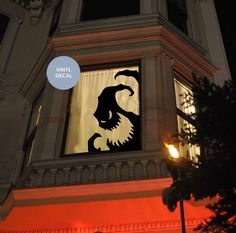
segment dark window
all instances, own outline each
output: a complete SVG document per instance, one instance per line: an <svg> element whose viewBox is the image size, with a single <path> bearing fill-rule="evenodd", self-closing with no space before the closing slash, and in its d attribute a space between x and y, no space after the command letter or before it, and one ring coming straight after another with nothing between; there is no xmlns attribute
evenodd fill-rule
<svg viewBox="0 0 236 233"><path fill-rule="evenodd" d="M0 45L2 41L8 25L9 21L9 17L6 16L0 13Z"/></svg>
<svg viewBox="0 0 236 233"><path fill-rule="evenodd" d="M187 28L187 22L188 18L186 6L186 1L184 0L167 0L168 16L169 21L172 23L179 29L187 34L188 33Z"/></svg>
<svg viewBox="0 0 236 233"><path fill-rule="evenodd" d="M107 18L124 16L133 15L139 14L140 11L140 7L139 0L84 0L83 3L81 20L84 21L89 20L93 20Z"/></svg>

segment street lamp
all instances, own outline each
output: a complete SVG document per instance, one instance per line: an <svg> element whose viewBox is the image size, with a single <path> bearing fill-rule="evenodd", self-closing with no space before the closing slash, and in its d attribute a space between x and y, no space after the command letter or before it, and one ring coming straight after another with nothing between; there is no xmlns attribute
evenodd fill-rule
<svg viewBox="0 0 236 233"><path fill-rule="evenodd" d="M170 155L174 160L174 161L178 162L178 160L180 156L179 152L174 145L170 144L166 144L165 142L165 145L167 148ZM183 201L180 197L180 211L181 221L182 233L186 233L185 223L184 210L184 206ZM178 175L180 181L181 179L181 171L179 165L178 167Z"/></svg>

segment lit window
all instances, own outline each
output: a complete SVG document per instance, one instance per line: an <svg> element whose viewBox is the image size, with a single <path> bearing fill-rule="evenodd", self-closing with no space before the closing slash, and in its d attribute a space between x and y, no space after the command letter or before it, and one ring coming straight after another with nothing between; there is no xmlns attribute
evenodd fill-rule
<svg viewBox="0 0 236 233"><path fill-rule="evenodd" d="M42 95L41 93L32 105L32 107L30 119L29 123L26 137L25 142L23 148L24 154L23 169L24 171L24 168L28 167L32 159L32 156L34 148L35 138L37 127L40 119L42 107L41 103L42 101Z"/></svg>
<svg viewBox="0 0 236 233"><path fill-rule="evenodd" d="M176 27L187 34L188 32L187 27L188 13L187 15L186 1L184 0L167 0L168 17L169 21L175 25Z"/></svg>
<svg viewBox="0 0 236 233"><path fill-rule="evenodd" d="M101 0L97 1L93 0L85 0L83 1L81 21L91 20L102 19L107 18L118 17L122 16L135 15L139 14L140 10L140 5L139 0L121 0L117 1L105 0Z"/></svg>
<svg viewBox="0 0 236 233"><path fill-rule="evenodd" d="M6 16L0 13L0 45L2 41L8 25L9 21L9 17Z"/></svg>
<svg viewBox="0 0 236 233"><path fill-rule="evenodd" d="M176 103L177 109L177 117L178 131L181 132L181 129L188 128L193 132L196 130L194 126L190 123L191 121L191 117L190 119L189 114L195 113L196 110L193 104L188 103L188 101L191 101L187 96L192 93L190 89L183 84L177 80L176 79L174 80L175 88ZM200 154L200 149L198 146L192 145L180 145L180 153L191 158L193 160L197 157L195 156Z"/></svg>
<svg viewBox="0 0 236 233"><path fill-rule="evenodd" d="M140 113L139 90L140 79L139 76L139 67L136 66L113 68L109 68L82 72L79 83L75 87L72 94L70 106L69 119L65 149L65 154L70 154L103 151L109 151L113 152L117 151L136 150L140 149Z"/></svg>

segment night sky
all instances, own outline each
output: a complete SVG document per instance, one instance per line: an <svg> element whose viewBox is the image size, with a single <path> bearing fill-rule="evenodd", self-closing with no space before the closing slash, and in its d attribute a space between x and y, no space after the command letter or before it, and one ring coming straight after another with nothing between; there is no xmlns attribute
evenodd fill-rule
<svg viewBox="0 0 236 233"><path fill-rule="evenodd" d="M235 5L235 1L214 0L217 13L220 26L223 39L225 47L229 65L231 72L232 79L236 80L236 67L235 63L236 49L236 41L235 12L235 7L232 5Z"/></svg>

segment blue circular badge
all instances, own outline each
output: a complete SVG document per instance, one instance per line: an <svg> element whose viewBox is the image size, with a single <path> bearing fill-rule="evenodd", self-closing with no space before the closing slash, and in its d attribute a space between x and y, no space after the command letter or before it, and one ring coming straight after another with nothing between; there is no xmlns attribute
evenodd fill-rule
<svg viewBox="0 0 236 233"><path fill-rule="evenodd" d="M60 90L66 90L71 88L75 86L79 80L80 76L80 69L79 65L75 60L70 57L66 56L61 56L54 58L49 64L47 70L47 76L48 80L52 86Z"/></svg>

